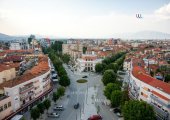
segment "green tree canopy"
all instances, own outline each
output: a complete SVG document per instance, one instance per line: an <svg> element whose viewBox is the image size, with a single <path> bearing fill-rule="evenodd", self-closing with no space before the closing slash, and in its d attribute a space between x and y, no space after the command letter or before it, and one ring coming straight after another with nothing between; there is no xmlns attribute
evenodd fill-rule
<svg viewBox="0 0 170 120"><path fill-rule="evenodd" d="M83 49L83 54L85 54L87 50L87 47L84 46Z"/></svg>
<svg viewBox="0 0 170 120"><path fill-rule="evenodd" d="M70 55L68 54L63 54L62 57L63 62L67 64L69 63L70 59Z"/></svg>
<svg viewBox="0 0 170 120"><path fill-rule="evenodd" d="M48 99L46 99L43 103L45 107L47 110L48 112L48 108L49 109L51 105L51 101Z"/></svg>
<svg viewBox="0 0 170 120"><path fill-rule="evenodd" d="M104 93L104 95L108 98L106 99L111 99L111 95L112 91L116 90L120 90L120 86L118 84L114 83L108 83L105 88Z"/></svg>
<svg viewBox="0 0 170 120"><path fill-rule="evenodd" d="M124 106L123 109L124 120L156 120L155 114L153 109L150 105L143 101L131 100L127 102L126 101Z"/></svg>
<svg viewBox="0 0 170 120"><path fill-rule="evenodd" d="M31 110L31 118L33 118L33 120L35 120L39 118L40 116L40 112L38 108L36 107L32 109Z"/></svg>
<svg viewBox="0 0 170 120"><path fill-rule="evenodd" d="M45 109L45 107L43 103L39 103L37 106L37 107L39 110L41 114L43 114Z"/></svg>
<svg viewBox="0 0 170 120"><path fill-rule="evenodd" d="M65 92L65 88L63 87L59 87L57 90L57 94L60 96L64 96Z"/></svg>
<svg viewBox="0 0 170 120"><path fill-rule="evenodd" d="M113 107L119 107L121 104L122 92L120 90L116 90L112 92L111 95L111 103Z"/></svg>
<svg viewBox="0 0 170 120"><path fill-rule="evenodd" d="M53 98L52 98L55 103L59 98L60 97L58 93L57 95L57 92L53 92Z"/></svg>
<svg viewBox="0 0 170 120"><path fill-rule="evenodd" d="M102 80L105 86L106 85L109 83L114 83L116 80L117 75L115 74L113 70L106 70L104 73Z"/></svg>
<svg viewBox="0 0 170 120"><path fill-rule="evenodd" d="M102 63L97 63L95 66L95 71L99 73L103 71L104 67Z"/></svg>
<svg viewBox="0 0 170 120"><path fill-rule="evenodd" d="M125 102L131 100L129 99L128 90L123 90L125 91L122 91L121 103L122 107L125 103Z"/></svg>
<svg viewBox="0 0 170 120"><path fill-rule="evenodd" d="M70 85L70 80L67 75L64 75L60 77L59 83L60 85L65 87Z"/></svg>
<svg viewBox="0 0 170 120"><path fill-rule="evenodd" d="M169 74L165 76L165 82L169 82L170 80L170 74Z"/></svg>

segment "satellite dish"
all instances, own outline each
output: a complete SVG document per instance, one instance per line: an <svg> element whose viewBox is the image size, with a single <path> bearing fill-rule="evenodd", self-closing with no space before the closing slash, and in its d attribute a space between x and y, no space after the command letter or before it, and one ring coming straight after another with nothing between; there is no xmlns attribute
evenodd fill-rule
<svg viewBox="0 0 170 120"><path fill-rule="evenodd" d="M140 19L143 18L141 14L136 14L136 18Z"/></svg>

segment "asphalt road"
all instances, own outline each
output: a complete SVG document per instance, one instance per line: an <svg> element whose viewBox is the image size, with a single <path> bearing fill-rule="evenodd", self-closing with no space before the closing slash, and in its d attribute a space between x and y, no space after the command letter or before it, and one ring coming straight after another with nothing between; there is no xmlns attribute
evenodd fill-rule
<svg viewBox="0 0 170 120"><path fill-rule="evenodd" d="M59 118L53 118L47 117L47 114L42 115L42 119L45 120L87 120L87 116L86 113L91 112L92 114L95 113L96 109L95 111L91 109L92 107L97 109L97 106L99 106L99 113L103 118L103 120L119 120L119 118L112 112L114 111L110 111L110 107L107 105L105 105L102 103L106 101L105 95L104 97L103 92L104 87L102 82L101 81L102 75L99 75L95 73L75 73L70 70L65 64L64 66L71 81L71 82L70 86L66 88L66 91L65 96L64 96L59 100L57 101L57 105L54 105L54 102L52 102L52 104L49 110L49 112L57 112L61 115L60 116ZM91 92L90 89L92 89L93 87L96 91L94 99L91 101L95 102L89 106L87 105L88 99L92 99L89 97L88 96L89 92ZM84 78L88 80L88 82L86 83L81 84L76 82L76 80L80 79L85 75L89 76L87 77L89 78ZM56 106L58 105L63 105L64 109L64 111L55 111L53 110L54 106ZM74 109L74 105L78 102L80 105L78 109ZM50 99L52 99L52 95L51 94ZM29 115L29 111L27 114ZM86 118L84 117L86 114ZM69 97L66 96L69 95Z"/></svg>

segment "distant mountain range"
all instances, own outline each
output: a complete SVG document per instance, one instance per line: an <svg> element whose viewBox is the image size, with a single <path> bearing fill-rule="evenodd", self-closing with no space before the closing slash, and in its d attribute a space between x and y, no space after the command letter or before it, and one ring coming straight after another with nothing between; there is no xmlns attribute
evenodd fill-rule
<svg viewBox="0 0 170 120"><path fill-rule="evenodd" d="M17 36L12 36L0 33L0 41L9 41L17 39L18 40L26 38L27 37Z"/></svg>
<svg viewBox="0 0 170 120"><path fill-rule="evenodd" d="M170 39L170 34L166 33L159 32L155 31L139 31L141 32L131 33L126 33L116 34L116 33L110 36L110 37L115 38L130 39L164 39L162 40L166 39ZM0 41L8 41L17 39L18 40L22 39L27 38L30 36L28 35L22 35L12 36L0 33ZM35 35L37 39L38 38L45 38L45 36L43 35ZM53 36L48 36L48 38L56 38Z"/></svg>
<svg viewBox="0 0 170 120"><path fill-rule="evenodd" d="M115 34L113 36L118 38L131 39L164 39L162 40L166 39L170 39L170 34L166 33L159 32L155 31L141 31L139 32L133 33L129 33Z"/></svg>

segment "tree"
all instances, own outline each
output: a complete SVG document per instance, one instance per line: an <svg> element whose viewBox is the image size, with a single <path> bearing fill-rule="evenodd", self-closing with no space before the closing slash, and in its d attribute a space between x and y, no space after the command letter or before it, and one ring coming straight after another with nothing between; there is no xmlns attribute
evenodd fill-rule
<svg viewBox="0 0 170 120"><path fill-rule="evenodd" d="M124 120L156 120L155 114L153 109L150 105L143 101L131 100L127 102L126 101L124 106L123 109Z"/></svg>
<svg viewBox="0 0 170 120"><path fill-rule="evenodd" d="M119 107L121 103L122 93L120 90L116 90L112 92L111 95L111 103L113 107Z"/></svg>
<svg viewBox="0 0 170 120"><path fill-rule="evenodd" d="M97 63L95 66L95 71L99 73L103 71L103 67L102 63Z"/></svg>
<svg viewBox="0 0 170 120"><path fill-rule="evenodd" d="M63 54L62 57L63 62L67 64L69 63L70 59L70 55L68 54Z"/></svg>
<svg viewBox="0 0 170 120"><path fill-rule="evenodd" d="M26 120L26 118L24 117L22 117L21 120Z"/></svg>
<svg viewBox="0 0 170 120"><path fill-rule="evenodd" d="M39 103L37 106L37 108L38 108L40 113L43 114L45 109L45 107L43 103Z"/></svg>
<svg viewBox="0 0 170 120"><path fill-rule="evenodd" d="M46 99L43 103L46 109L47 109L47 113L48 113L48 109L49 109L51 105L51 101L48 99Z"/></svg>
<svg viewBox="0 0 170 120"><path fill-rule="evenodd" d="M87 47L83 47L83 54L85 54L87 50Z"/></svg>
<svg viewBox="0 0 170 120"><path fill-rule="evenodd" d="M106 85L109 83L114 83L116 80L117 75L115 74L113 70L106 70L104 73L102 80L105 86Z"/></svg>
<svg viewBox="0 0 170 120"><path fill-rule="evenodd" d="M57 90L57 94L60 96L64 96L65 90L65 88L63 87L59 87Z"/></svg>
<svg viewBox="0 0 170 120"><path fill-rule="evenodd" d="M31 110L31 118L33 118L33 120L35 120L39 118L40 116L40 112L38 108L36 107L32 109Z"/></svg>
<svg viewBox="0 0 170 120"><path fill-rule="evenodd" d="M165 76L165 82L169 82L170 80L170 74L169 74Z"/></svg>
<svg viewBox="0 0 170 120"><path fill-rule="evenodd" d="M104 92L104 96L105 95L107 99L111 99L111 95L112 91L116 90L120 90L120 86L118 84L114 83L108 83L105 88Z"/></svg>
<svg viewBox="0 0 170 120"><path fill-rule="evenodd" d="M150 71L150 75L153 77L154 76L154 72L152 71Z"/></svg>
<svg viewBox="0 0 170 120"><path fill-rule="evenodd" d="M70 85L70 80L67 75L64 75L60 77L59 83L60 85L65 87Z"/></svg>
<svg viewBox="0 0 170 120"><path fill-rule="evenodd" d="M125 91L122 91L121 104L123 106L127 100L128 102L129 100L128 90L123 90Z"/></svg>
<svg viewBox="0 0 170 120"><path fill-rule="evenodd" d="M117 63L111 63L106 67L107 71L108 69L112 69L116 74L118 70L118 66Z"/></svg>
<svg viewBox="0 0 170 120"><path fill-rule="evenodd" d="M57 92L53 92L53 101L56 102L59 98L60 97L58 93L57 95Z"/></svg>

